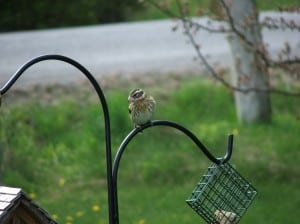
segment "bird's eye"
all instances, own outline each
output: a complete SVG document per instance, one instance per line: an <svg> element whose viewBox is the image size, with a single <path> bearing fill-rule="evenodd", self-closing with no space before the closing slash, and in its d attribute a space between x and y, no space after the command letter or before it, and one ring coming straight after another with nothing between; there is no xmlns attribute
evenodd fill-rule
<svg viewBox="0 0 300 224"><path fill-rule="evenodd" d="M140 91L136 91L133 95L133 98L138 98L142 96L143 95L143 91L142 90L138 90Z"/></svg>

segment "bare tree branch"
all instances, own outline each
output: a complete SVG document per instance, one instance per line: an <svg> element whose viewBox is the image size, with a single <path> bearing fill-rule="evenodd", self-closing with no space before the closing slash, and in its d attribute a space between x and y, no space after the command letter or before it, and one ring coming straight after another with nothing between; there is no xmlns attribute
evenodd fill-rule
<svg viewBox="0 0 300 224"><path fill-rule="evenodd" d="M207 25L203 25L199 23L194 20L181 15L176 14L166 7L163 7L154 0L147 0L150 4L164 13L171 18L177 19L182 21L186 23L191 28L193 28L195 33L199 30L203 30L207 31L211 33L235 33L249 48L249 49L254 51L263 61L268 67L279 67L286 64L296 64L300 63L300 58L288 59L284 60L282 59L278 61L269 58L268 53L264 46L256 46L249 40L247 38L243 33L239 31L232 17L228 6L224 0L220 0L220 2L225 11L228 18L228 22L230 26L230 28L221 25L214 27L211 26L211 20ZM281 18L280 21L273 19L267 16L262 25L268 26L268 23L265 21L273 22L273 24L269 24L270 28L276 28L283 27L300 30L300 26L296 24L293 20L288 21L288 22ZM179 1L177 1L178 10L182 10L180 14L186 14L182 11L183 7ZM278 25L279 22L282 25Z"/></svg>
<svg viewBox="0 0 300 224"><path fill-rule="evenodd" d="M294 20L287 20L282 17L279 19L277 19L269 17L265 17L263 21L260 24L260 26L265 28L272 29L288 29L293 30L300 31L300 25L296 24Z"/></svg>
<svg viewBox="0 0 300 224"><path fill-rule="evenodd" d="M231 15L230 10L224 0L220 0L220 2L224 8L225 12L228 17L228 22L231 29L225 28L227 29L210 28L212 27L202 25L186 17L186 13L183 9L183 7L180 0L176 0L177 8L178 6L179 16L167 8L163 8L154 0L148 0L149 3L170 17L180 20L182 22L184 33L188 38L193 47L196 51L197 56L214 79L218 81L223 85L228 88L234 91L238 91L243 93L256 92L268 92L288 96L292 96L299 97L300 93L287 91L278 89L273 87L261 88L251 87L253 88L241 88L241 87L232 85L229 81L225 80L223 76L217 72L202 53L200 49L200 45L196 41L194 36L195 32L192 31L192 28L197 31L202 29L213 33L233 33L237 35L246 45L250 50L252 50L260 57L267 67L281 67L285 65L289 65L293 64L300 63L299 57L293 59L289 58L285 60L281 60L277 62L270 59L264 45L260 46L256 46L250 41L247 38L237 27Z"/></svg>
<svg viewBox="0 0 300 224"><path fill-rule="evenodd" d="M231 15L230 10L228 6L224 0L219 0L222 5L225 11L228 18L228 21L230 25L233 32L234 33L251 49L259 56L261 57L261 58L268 67L278 67L285 64L296 64L300 63L300 59L298 58L275 61L269 58L266 50L264 46L256 46L250 41L247 38L242 32L240 32L235 23ZM295 27L295 29L299 29L300 31L300 26L298 26L293 22L288 23L283 19L281 19L281 27L282 27L284 23L286 27L290 24L294 24L289 26L291 27ZM271 17L266 17L269 18L270 22L271 21Z"/></svg>
<svg viewBox="0 0 300 224"><path fill-rule="evenodd" d="M189 27L193 27L196 31L200 30L204 30L209 32L212 33L227 33L232 32L231 29L229 29L223 25L213 28L212 29L211 24L204 25L194 21L194 20L186 18L187 17L182 18L181 16L176 14L169 9L164 7L163 7L154 0L150 0L146 1L148 2L154 7L158 9L169 17L175 19L176 19L183 21L184 19L187 24L188 22Z"/></svg>
<svg viewBox="0 0 300 224"><path fill-rule="evenodd" d="M220 0L220 2L225 11L228 18L228 22L231 27L232 30L244 43L258 55L259 55L266 65L269 66L270 60L266 51L264 47L263 46L259 47L255 46L252 42L248 40L246 36L238 29L230 12L230 10L228 6L224 0Z"/></svg>
<svg viewBox="0 0 300 224"><path fill-rule="evenodd" d="M270 63L270 66L273 67L280 67L289 65L300 64L300 58L295 57L297 58L293 59L289 59L276 62L274 62L274 61Z"/></svg>

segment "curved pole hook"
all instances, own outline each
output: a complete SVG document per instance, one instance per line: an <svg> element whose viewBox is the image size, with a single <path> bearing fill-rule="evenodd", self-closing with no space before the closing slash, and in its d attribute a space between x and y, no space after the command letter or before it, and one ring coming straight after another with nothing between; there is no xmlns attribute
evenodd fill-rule
<svg viewBox="0 0 300 224"><path fill-rule="evenodd" d="M13 85L28 68L37 63L42 61L51 60L56 60L65 62L72 65L81 71L88 79L96 91L101 104L104 115L105 129L106 154L107 170L107 181L108 195L109 217L109 223L114 224L113 220L114 214L114 200L113 194L114 192L112 184L112 166L111 145L111 141L110 122L108 108L104 94L98 83L89 71L79 63L72 59L61 55L43 55L38 57L34 58L23 65L9 80L0 90L0 99L1 101L1 96L5 94Z"/></svg>
<svg viewBox="0 0 300 224"><path fill-rule="evenodd" d="M128 134L121 144L118 150L113 163L112 178L113 183L115 192L114 191L114 195L115 215L115 223L119 223L118 206L117 180L119 165L123 154L126 148L129 143L137 134L145 129L155 126L168 126L176 129L182 132L190 138L207 157L213 162L219 165L227 162L231 159L233 144L233 136L231 133L228 137L227 151L224 157L220 158L217 158L210 153L209 151L193 133L184 127L176 123L170 121L162 120L156 120L147 123L142 126L134 129Z"/></svg>

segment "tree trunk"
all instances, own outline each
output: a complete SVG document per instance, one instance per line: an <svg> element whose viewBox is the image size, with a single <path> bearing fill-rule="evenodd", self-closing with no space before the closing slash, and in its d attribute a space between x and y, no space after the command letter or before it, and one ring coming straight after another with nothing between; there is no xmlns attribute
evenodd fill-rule
<svg viewBox="0 0 300 224"><path fill-rule="evenodd" d="M255 48L263 49L263 45L261 33L258 21L258 16L256 10L256 6L254 0L227 0L226 3L233 21L234 21L234 28L244 37L242 37L235 32L228 37L231 48L233 60L232 73L232 80L234 85L244 90L256 88L263 90L269 88L268 70L266 65L260 56L255 52ZM271 104L269 94L267 91L248 91L250 92L235 91L235 97L237 114L240 121L244 123L267 122L271 121ZM249 47L249 45L245 42L249 42L253 43L254 48Z"/></svg>

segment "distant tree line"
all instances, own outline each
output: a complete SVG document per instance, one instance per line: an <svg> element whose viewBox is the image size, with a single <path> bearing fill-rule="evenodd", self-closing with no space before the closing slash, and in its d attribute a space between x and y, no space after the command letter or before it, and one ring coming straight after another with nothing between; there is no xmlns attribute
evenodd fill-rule
<svg viewBox="0 0 300 224"><path fill-rule="evenodd" d="M127 16L133 10L137 10L140 5L137 0L78 0L74 1L66 0L0 0L0 32L20 30L27 30L49 28L69 26L77 26L89 24L97 24L115 22L125 21Z"/></svg>

